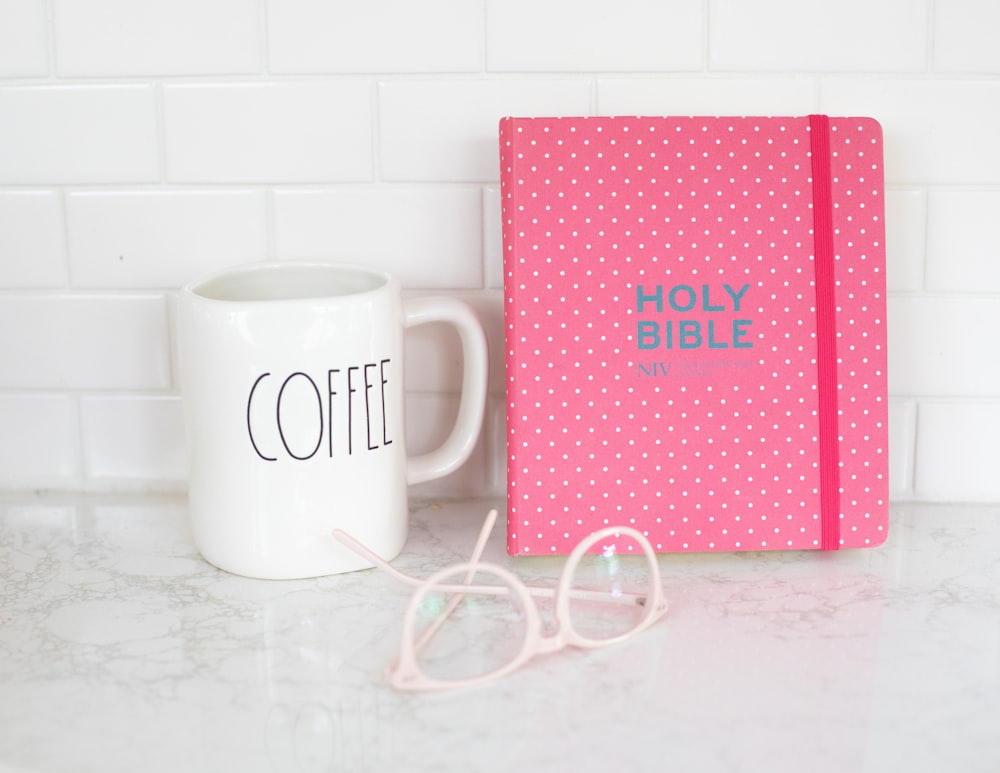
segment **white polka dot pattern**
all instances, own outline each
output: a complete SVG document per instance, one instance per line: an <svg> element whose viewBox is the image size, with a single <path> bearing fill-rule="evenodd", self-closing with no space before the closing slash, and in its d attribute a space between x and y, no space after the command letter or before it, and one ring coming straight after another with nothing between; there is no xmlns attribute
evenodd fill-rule
<svg viewBox="0 0 1000 773"><path fill-rule="evenodd" d="M501 122L501 150L508 411L508 550L513 554L567 553L587 533L609 524L629 524L645 532L658 551L816 549L820 547L819 458L811 161L809 118L611 118L505 119ZM864 118L830 118L837 326L840 546L876 545L885 540L887 520L887 430L882 142L878 122Z"/></svg>

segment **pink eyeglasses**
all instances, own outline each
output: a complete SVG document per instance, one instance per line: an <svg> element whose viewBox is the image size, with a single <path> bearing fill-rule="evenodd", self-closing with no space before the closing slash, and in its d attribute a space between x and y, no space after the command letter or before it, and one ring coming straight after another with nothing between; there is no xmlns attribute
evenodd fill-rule
<svg viewBox="0 0 1000 773"><path fill-rule="evenodd" d="M389 684L400 690L442 690L480 685L507 675L537 655L555 652L567 646L589 649L619 643L647 629L665 615L667 607L654 550L646 538L632 527L616 526L595 531L578 544L569 555L555 588L529 587L504 567L479 560L498 517L493 509L487 515L469 561L441 569L422 581L398 571L342 530L334 530L333 537L397 579L417 588L405 611L400 655L386 671ZM554 598L555 631L545 636L539 610L532 596ZM580 580L586 580L587 588L577 587Z"/></svg>

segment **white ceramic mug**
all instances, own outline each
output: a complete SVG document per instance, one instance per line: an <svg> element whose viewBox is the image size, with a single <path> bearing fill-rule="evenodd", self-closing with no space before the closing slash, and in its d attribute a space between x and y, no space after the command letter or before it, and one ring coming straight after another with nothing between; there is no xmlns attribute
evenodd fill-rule
<svg viewBox="0 0 1000 773"><path fill-rule="evenodd" d="M408 519L407 485L441 477L466 461L479 435L484 410L488 358L485 337L477 317L465 304L448 297L402 299L398 279L376 270L341 264L284 262L248 265L195 282L182 289L179 306L179 354L190 467L189 506L195 543L204 558L220 568L244 576L273 579L312 577L355 570L368 565L330 536L333 528L342 528L384 558L396 557L406 540ZM456 326L464 354L463 388L456 422L445 443L430 453L407 456L404 429L404 328L439 320Z"/></svg>

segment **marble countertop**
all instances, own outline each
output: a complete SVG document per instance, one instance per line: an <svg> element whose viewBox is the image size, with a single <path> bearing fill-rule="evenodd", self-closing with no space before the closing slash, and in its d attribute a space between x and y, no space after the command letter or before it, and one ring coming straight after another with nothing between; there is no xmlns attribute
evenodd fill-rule
<svg viewBox="0 0 1000 773"><path fill-rule="evenodd" d="M374 570L304 581L256 581L228 575L203 562L192 547L183 498L35 498L0 500L0 771L464 771L837 771L1000 771L1000 507L896 505L887 544L878 549L830 554L792 553L663 556L659 559L670 607L667 617L632 641L599 651L566 650L534 659L518 672L488 687L442 694L402 694L385 685L381 672L398 652L401 620L411 589ZM395 565L418 577L465 558L487 508L502 502L414 503L410 541ZM535 583L556 578L562 559L509 559L497 532L485 555Z"/></svg>

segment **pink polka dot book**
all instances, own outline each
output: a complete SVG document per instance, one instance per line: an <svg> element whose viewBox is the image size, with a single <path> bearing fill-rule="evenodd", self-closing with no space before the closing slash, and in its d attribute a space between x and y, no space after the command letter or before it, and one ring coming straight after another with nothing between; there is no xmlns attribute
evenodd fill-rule
<svg viewBox="0 0 1000 773"><path fill-rule="evenodd" d="M508 438L508 552L513 555L566 554L587 534L606 525L629 525L643 531L658 552L821 550L877 546L886 538L888 517L886 310L882 132L874 118L810 117L625 117L503 118L500 123L500 145Z"/></svg>

